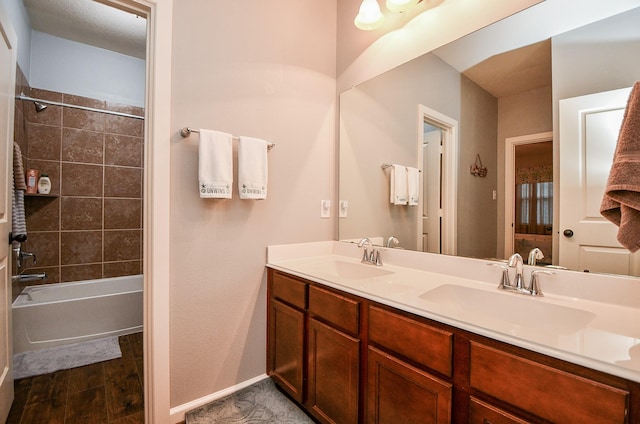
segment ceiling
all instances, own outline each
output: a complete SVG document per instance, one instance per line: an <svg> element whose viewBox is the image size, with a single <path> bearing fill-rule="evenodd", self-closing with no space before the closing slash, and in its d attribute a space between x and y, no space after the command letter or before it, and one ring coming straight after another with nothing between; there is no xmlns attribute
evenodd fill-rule
<svg viewBox="0 0 640 424"><path fill-rule="evenodd" d="M146 19L125 11L111 7L97 1L89 0L23 0L33 30L127 55L144 59L146 55Z"/></svg>
<svg viewBox="0 0 640 424"><path fill-rule="evenodd" d="M539 88L551 86L552 82L551 73L551 41L549 39L531 45L493 56L463 72L463 74L497 98L508 96Z"/></svg>

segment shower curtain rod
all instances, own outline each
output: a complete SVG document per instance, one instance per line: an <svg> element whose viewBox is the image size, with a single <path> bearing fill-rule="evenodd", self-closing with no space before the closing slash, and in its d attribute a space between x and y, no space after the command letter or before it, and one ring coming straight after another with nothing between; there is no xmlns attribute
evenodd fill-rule
<svg viewBox="0 0 640 424"><path fill-rule="evenodd" d="M144 119L144 116L140 116L126 113L113 111L105 110L83 106L75 105L41 99L35 98L30 97L22 95L17 95L15 99L21 100L38 102L50 105L60 106L67 107L84 110L103 113L120 116L133 118L138 119Z"/></svg>

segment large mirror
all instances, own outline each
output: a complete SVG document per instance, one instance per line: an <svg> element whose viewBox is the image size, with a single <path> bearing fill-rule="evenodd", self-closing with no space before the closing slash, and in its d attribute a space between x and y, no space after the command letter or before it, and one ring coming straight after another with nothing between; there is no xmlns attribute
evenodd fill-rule
<svg viewBox="0 0 640 424"><path fill-rule="evenodd" d="M480 258L504 258L517 251L525 257L536 246L544 252L537 264L559 266L582 271L640 275L640 259L624 249L606 246L595 240L580 241L580 235L592 232L579 226L586 221L599 220L598 209L611 160L629 89L640 76L640 1L614 5L587 6L580 14L567 13L567 4L576 2L546 1L413 60L340 94L339 211L339 240L354 241L367 236L383 246L395 235L401 248ZM419 169L418 202L414 205L393 203L391 195L397 170L405 167ZM588 163L599 174L576 182L566 173L581 167ZM577 209L562 203L564 198L569 205L586 204L585 212L572 224L562 212ZM597 136L603 127L609 127L608 146ZM565 147L569 138L594 148ZM605 110L608 112L588 119L583 110ZM574 193L589 192L586 199L573 198ZM585 126L592 129L587 136L577 135L581 130Z"/></svg>

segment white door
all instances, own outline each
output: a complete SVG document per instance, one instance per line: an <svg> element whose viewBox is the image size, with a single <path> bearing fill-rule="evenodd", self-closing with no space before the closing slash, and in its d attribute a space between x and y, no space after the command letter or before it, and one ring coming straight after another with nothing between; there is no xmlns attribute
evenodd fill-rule
<svg viewBox="0 0 640 424"><path fill-rule="evenodd" d="M624 112L631 88L629 88L560 100L560 135L559 265L577 270L628 275L640 275L640 253L633 254L619 244L616 239L618 227L601 216L599 210L611 165Z"/></svg>
<svg viewBox="0 0 640 424"><path fill-rule="evenodd" d="M422 167L423 189L422 225L423 231L423 251L433 253L441 253L441 218L442 214L441 195L442 129L430 126L432 130L424 133L423 140L423 162Z"/></svg>
<svg viewBox="0 0 640 424"><path fill-rule="evenodd" d="M0 76L0 235L4 240L0 242L0 422L5 422L13 400L12 349L11 342L12 338L11 321L11 289L9 245L9 238L11 218L10 193L9 183L13 181L8 177L13 168L9 164L13 143L13 128L17 39L7 15L2 7L0 7L0 33L2 37L2 43L0 49L0 61L2 70Z"/></svg>

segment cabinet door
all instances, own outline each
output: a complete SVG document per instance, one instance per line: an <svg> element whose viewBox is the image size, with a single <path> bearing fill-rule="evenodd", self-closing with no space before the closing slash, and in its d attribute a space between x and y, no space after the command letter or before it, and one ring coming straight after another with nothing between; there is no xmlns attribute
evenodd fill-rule
<svg viewBox="0 0 640 424"><path fill-rule="evenodd" d="M314 319L309 319L308 340L308 398L307 405L313 414L322 422L328 423L349 424L358 422L359 352L360 341Z"/></svg>
<svg viewBox="0 0 640 424"><path fill-rule="evenodd" d="M528 424L530 423L494 406L481 401L471 396L470 404L469 424Z"/></svg>
<svg viewBox="0 0 640 424"><path fill-rule="evenodd" d="M268 374L287 392L296 400L301 403L303 402L304 342L304 313L288 306L276 300L271 300L269 313Z"/></svg>
<svg viewBox="0 0 640 424"><path fill-rule="evenodd" d="M395 424L399 423L408 424L416 423L425 424L444 424L451 423L452 385L406 363L371 346L368 351L368 366L366 422L380 424Z"/></svg>

